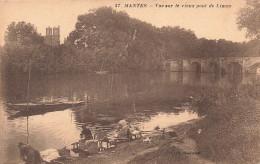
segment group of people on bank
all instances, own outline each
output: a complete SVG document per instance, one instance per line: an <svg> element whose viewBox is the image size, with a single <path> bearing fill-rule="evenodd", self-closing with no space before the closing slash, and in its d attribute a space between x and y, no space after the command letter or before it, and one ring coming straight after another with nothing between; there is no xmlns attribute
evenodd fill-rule
<svg viewBox="0 0 260 164"><path fill-rule="evenodd" d="M20 150L20 158L27 164L41 164L45 162L42 158L40 152L32 147L28 144L22 143L24 142L19 142L18 146ZM80 137L81 139L79 143L83 144L83 148L87 143L93 141L97 138L107 142L109 142L105 132L103 131L99 133L94 135L94 138L91 131L86 125L82 125L82 130L80 134ZM138 129L138 128L130 126L125 120L122 120L118 122L117 128L118 136L119 138L132 139L132 136L136 134Z"/></svg>

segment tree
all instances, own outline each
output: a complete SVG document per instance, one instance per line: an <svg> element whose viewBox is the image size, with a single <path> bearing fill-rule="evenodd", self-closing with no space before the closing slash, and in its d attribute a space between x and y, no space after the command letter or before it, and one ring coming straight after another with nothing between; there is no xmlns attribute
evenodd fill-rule
<svg viewBox="0 0 260 164"><path fill-rule="evenodd" d="M76 29L71 32L67 40L71 44L75 46L79 49L85 49L86 52L85 55L95 55L87 58L91 58L91 60L95 59L96 64L101 66L96 69L101 69L102 67L106 69L115 69L112 67L117 67L122 62L124 57L126 53L126 48L127 42L130 37L130 19L128 15L124 12L117 12L111 8L103 7L98 9L90 11L90 13L81 15L78 16L78 20L76 24Z"/></svg>
<svg viewBox="0 0 260 164"><path fill-rule="evenodd" d="M191 56L194 57L194 50L197 42L197 38L195 34L192 31L181 28L178 26L174 27L163 27L160 29L161 33L161 38L164 43L165 49L164 48L165 56L168 58L183 58Z"/></svg>
<svg viewBox="0 0 260 164"><path fill-rule="evenodd" d="M17 24L14 22L12 22L8 27L6 32L5 35L5 40L6 44L14 42L18 43L22 45L33 45L42 44L44 40L43 36L42 36L38 34L36 29L32 24L23 22L18 22Z"/></svg>
<svg viewBox="0 0 260 164"><path fill-rule="evenodd" d="M43 45L44 38L40 35L38 34L36 29L32 24L23 22L17 22L19 23L12 22L8 27L6 32L5 35L4 55L6 60L5 61L6 67L9 69L5 69L9 72L24 72L28 71L28 65L29 59L36 60L39 58L39 53L40 55L39 48L42 44Z"/></svg>
<svg viewBox="0 0 260 164"><path fill-rule="evenodd" d="M260 4L259 0L246 0L246 6L240 10L237 20L238 27L240 30L245 28L247 31L247 37L253 38L252 37L260 38Z"/></svg>

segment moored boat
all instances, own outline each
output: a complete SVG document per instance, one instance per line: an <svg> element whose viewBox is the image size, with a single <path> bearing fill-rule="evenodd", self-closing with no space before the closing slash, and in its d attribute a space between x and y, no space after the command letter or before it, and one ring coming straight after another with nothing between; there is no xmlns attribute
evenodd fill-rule
<svg viewBox="0 0 260 164"><path fill-rule="evenodd" d="M63 102L46 102L28 103L22 103L14 104L10 103L8 104L7 105L10 110L23 111L27 111L27 104L28 106L28 111L43 110L51 109L56 110L58 108L68 108L78 106L85 104L85 101L67 101Z"/></svg>
<svg viewBox="0 0 260 164"><path fill-rule="evenodd" d="M99 75L103 74L107 74L109 72L107 71L96 71L95 74L101 74Z"/></svg>

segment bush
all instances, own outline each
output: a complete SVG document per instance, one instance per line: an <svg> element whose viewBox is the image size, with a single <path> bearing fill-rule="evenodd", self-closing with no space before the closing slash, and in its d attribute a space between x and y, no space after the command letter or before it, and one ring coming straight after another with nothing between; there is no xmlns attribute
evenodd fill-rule
<svg viewBox="0 0 260 164"><path fill-rule="evenodd" d="M194 101L193 106L198 112L207 115L205 119L197 124L197 127L189 131L189 135L195 139L199 150L203 156L217 162L239 163L256 163L260 161L260 124L259 120L260 116L260 110L259 112L260 103L254 100L259 97L259 89L255 86L246 85L235 88L227 88L215 89L202 95ZM201 134L197 134L197 129L202 129Z"/></svg>

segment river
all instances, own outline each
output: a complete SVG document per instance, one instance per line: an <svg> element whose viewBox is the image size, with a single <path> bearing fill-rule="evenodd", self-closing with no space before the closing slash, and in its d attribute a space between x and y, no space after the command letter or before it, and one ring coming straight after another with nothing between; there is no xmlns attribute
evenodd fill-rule
<svg viewBox="0 0 260 164"><path fill-rule="evenodd" d="M182 98L190 96L194 97L208 88L217 87L229 87L244 84L260 84L260 76L255 74L249 74L225 75L221 76L208 73L197 74L195 73L170 72L158 72L154 73L133 73L98 75L84 75L80 74L66 75L32 75L30 83L30 102L49 101L62 101L67 100L71 101L80 100L88 101L87 104L79 107L66 109L58 111L28 116L30 117L12 117L16 113L7 107L7 103L19 103L26 102L27 84L27 77L20 75L2 79L1 85L0 106L1 120L3 128L0 134L1 140L0 150L4 150L1 153L1 162L6 163L18 163L22 162L19 158L19 150L17 146L19 141L25 142L28 138L29 144L40 151L51 148L59 149L65 146L70 148L72 143L78 141L82 124L86 124L91 129L93 133L99 130L103 130L107 131L111 139L115 134L115 123L122 119L128 119L130 122L139 126L144 130L153 130L157 125L161 128L166 128L171 125L175 125L181 122L199 117L196 113L185 111L180 113L175 111L174 107L178 106Z"/></svg>

